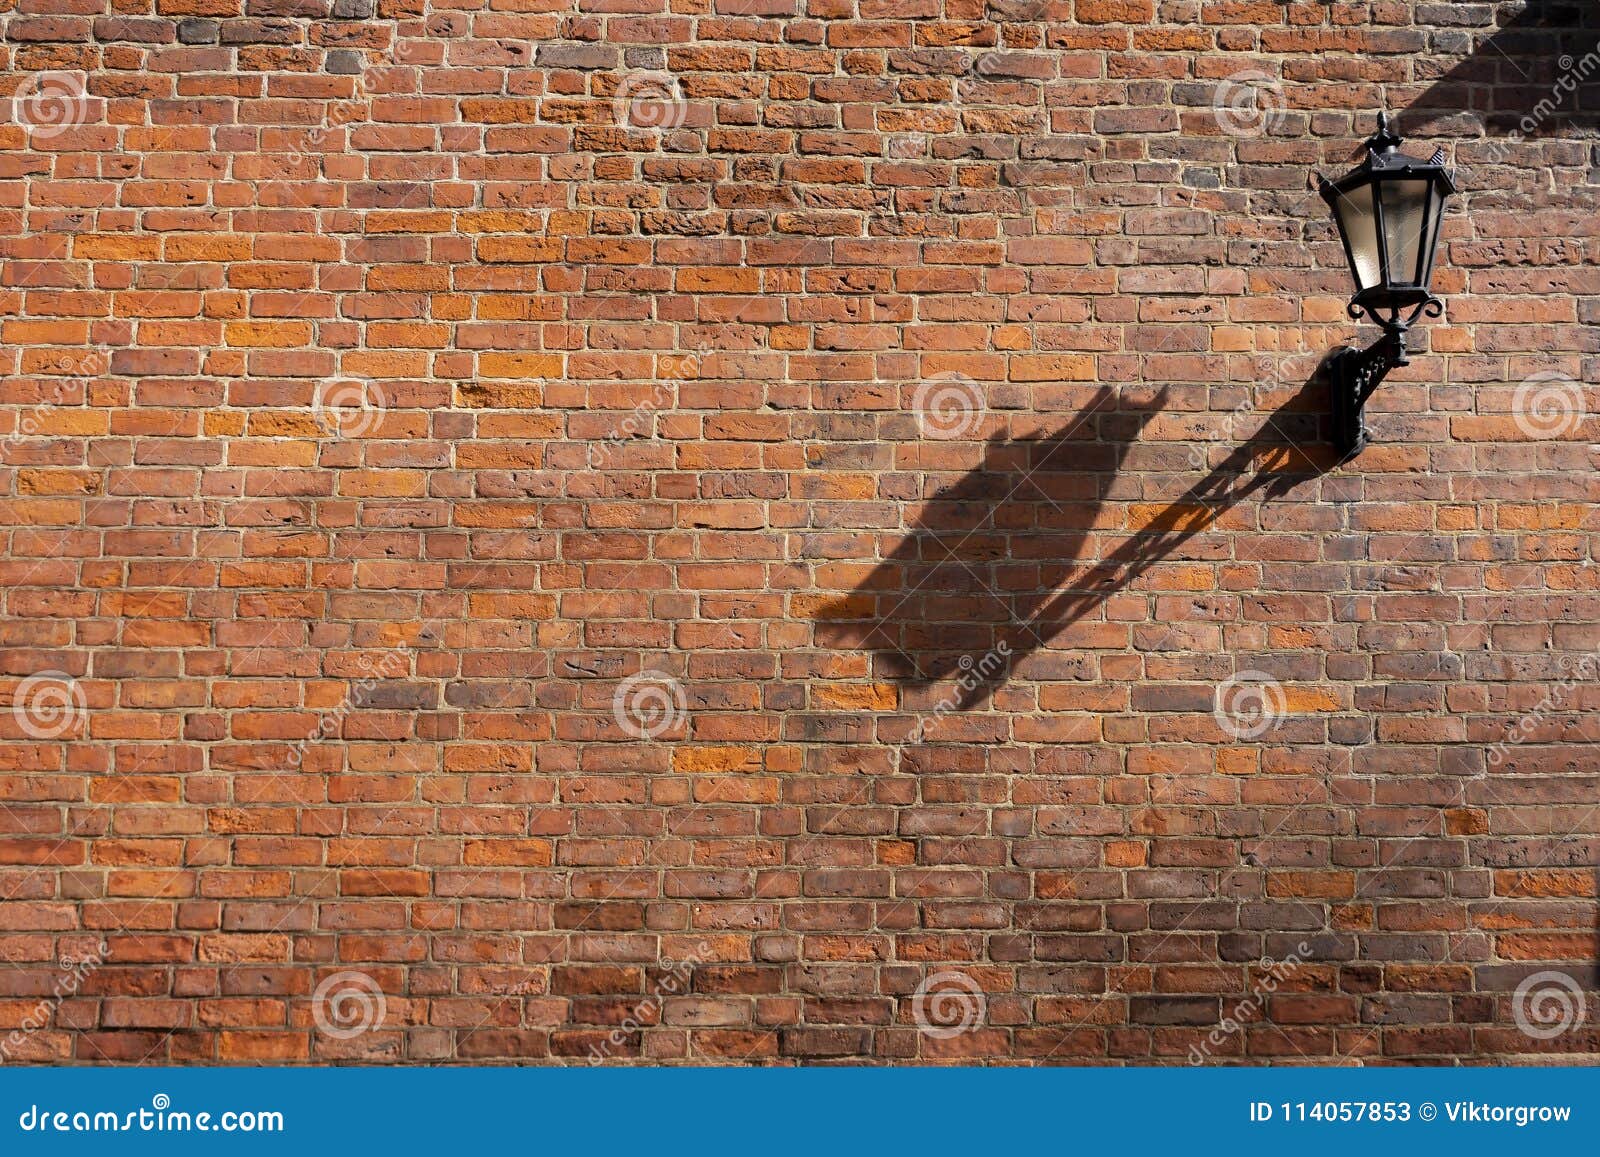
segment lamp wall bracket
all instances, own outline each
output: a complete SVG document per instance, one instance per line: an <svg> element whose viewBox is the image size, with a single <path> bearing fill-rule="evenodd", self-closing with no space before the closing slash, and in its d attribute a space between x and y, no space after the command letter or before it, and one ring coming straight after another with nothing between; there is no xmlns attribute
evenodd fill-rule
<svg viewBox="0 0 1600 1157"><path fill-rule="evenodd" d="M1350 346L1336 352L1329 366L1332 405L1331 409L1333 442L1342 462L1354 457L1367 447L1369 436L1364 421L1364 404L1391 370L1410 364L1408 334L1411 325L1422 315L1439 316L1443 311L1443 302L1430 294L1404 317L1404 309L1396 309L1385 319L1364 303L1351 303L1351 316L1358 316L1363 310L1384 328L1383 336L1365 350Z"/></svg>
<svg viewBox="0 0 1600 1157"><path fill-rule="evenodd" d="M1329 368L1332 393L1332 432L1334 445L1342 461L1355 457L1367 446L1368 439L1363 410L1367 400L1392 369L1409 364L1406 329L1400 326L1386 327L1383 337L1367 348L1347 347L1335 354Z"/></svg>

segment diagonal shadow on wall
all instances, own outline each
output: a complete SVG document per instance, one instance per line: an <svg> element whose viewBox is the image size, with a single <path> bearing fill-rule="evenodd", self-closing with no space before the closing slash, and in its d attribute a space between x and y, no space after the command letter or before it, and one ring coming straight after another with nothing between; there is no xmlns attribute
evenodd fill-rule
<svg viewBox="0 0 1600 1157"><path fill-rule="evenodd" d="M1432 80L1427 89L1397 118L1403 134L1421 134L1443 121L1468 113L1481 122L1492 138L1514 133L1533 138L1571 128L1594 129L1600 124L1600 7L1591 0L1528 0L1524 5L1499 4L1497 24L1492 30L1473 30L1472 54ZM1418 68L1427 68L1427 60L1418 58Z"/></svg>
<svg viewBox="0 0 1600 1157"><path fill-rule="evenodd" d="M1050 678L1053 664L1078 665L1083 658L1051 647L1052 642L1247 499L1265 502L1321 475L1334 457L1317 439L1317 404L1325 398L1320 372L1271 415L1244 414L1239 424L1261 428L1173 501L1157 504L1114 491L1118 475L1142 431L1165 405L1165 392L1146 411L1116 411L1114 392L1107 387L1060 433L1044 438L1000 439L988 444L981 465L926 500L913 529L853 591L820 611L814 633L818 647L872 653L874 678L925 688L951 679L960 710L981 705L1025 660L1050 647L1036 674ZM1112 496L1133 503L1139 527L1130 537L1117 520L1103 519ZM1123 541L1103 558L1084 558L1087 550L1107 537ZM1161 453L1181 453L1185 444L1165 442Z"/></svg>

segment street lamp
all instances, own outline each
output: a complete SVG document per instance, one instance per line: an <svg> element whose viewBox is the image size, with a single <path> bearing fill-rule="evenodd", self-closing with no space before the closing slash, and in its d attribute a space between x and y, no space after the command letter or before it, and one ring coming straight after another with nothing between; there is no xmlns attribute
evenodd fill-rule
<svg viewBox="0 0 1600 1157"><path fill-rule="evenodd" d="M1391 369L1409 364L1406 333L1421 315L1441 316L1444 304L1431 291L1445 200L1457 190L1442 148L1426 161L1398 152L1402 139L1390 131L1387 114L1379 113L1377 133L1366 142L1367 155L1359 167L1336 181L1319 176L1321 194L1331 207L1357 289L1347 308L1352 319L1363 314L1384 328L1384 336L1364 351L1350 346L1336 353L1330 364L1334 443L1344 460L1359 454L1368 440L1361 412L1367 399Z"/></svg>

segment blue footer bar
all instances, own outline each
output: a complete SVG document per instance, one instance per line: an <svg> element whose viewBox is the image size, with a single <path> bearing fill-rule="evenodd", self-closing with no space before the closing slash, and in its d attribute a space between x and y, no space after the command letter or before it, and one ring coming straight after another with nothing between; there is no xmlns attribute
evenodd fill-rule
<svg viewBox="0 0 1600 1157"><path fill-rule="evenodd" d="M353 1153L488 1141L516 1144L519 1152L640 1150L652 1154L762 1153L899 1152L916 1145L938 1154L962 1147L1053 1153L1099 1144L1180 1147L1190 1153L1246 1143L1292 1145L1296 1154L1421 1151L1418 1146L1449 1145L1452 1153L1515 1142L1593 1145L1600 1137L1600 1070L1579 1068L1335 1069L464 1069L66 1069L6 1068L0 1072L0 1152L324 1151L326 1146L354 1145Z"/></svg>

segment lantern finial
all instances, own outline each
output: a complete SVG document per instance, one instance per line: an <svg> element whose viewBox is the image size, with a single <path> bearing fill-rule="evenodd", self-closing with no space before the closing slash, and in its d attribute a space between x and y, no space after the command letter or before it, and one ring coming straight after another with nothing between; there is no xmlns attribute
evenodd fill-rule
<svg viewBox="0 0 1600 1157"><path fill-rule="evenodd" d="M1393 152L1403 142L1401 137L1391 130L1388 113L1384 111L1379 111L1377 121L1377 129L1375 133L1366 143L1366 148L1374 153Z"/></svg>

